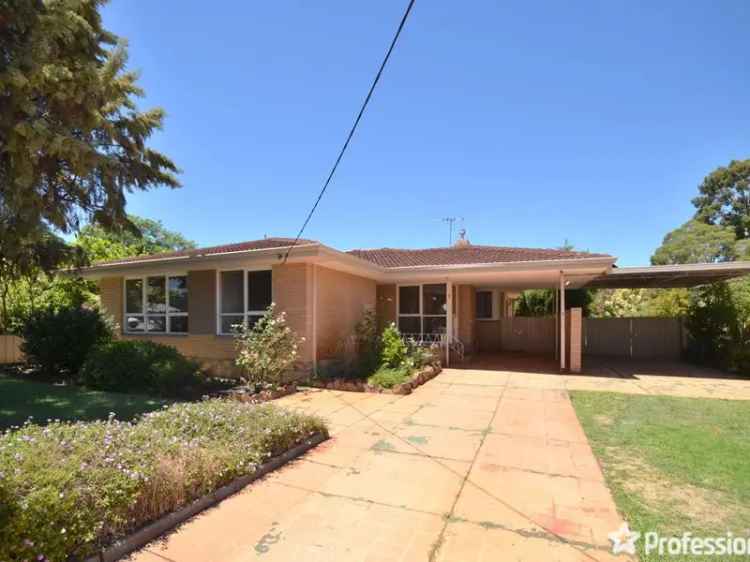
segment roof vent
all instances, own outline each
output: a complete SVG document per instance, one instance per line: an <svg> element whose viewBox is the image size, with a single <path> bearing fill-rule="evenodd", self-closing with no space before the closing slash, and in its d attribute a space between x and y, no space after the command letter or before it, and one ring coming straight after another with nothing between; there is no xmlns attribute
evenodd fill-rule
<svg viewBox="0 0 750 562"><path fill-rule="evenodd" d="M466 238L466 230L467 229L463 228L459 230L459 239L455 242L454 246L457 247L466 247L471 245L469 240L467 239Z"/></svg>

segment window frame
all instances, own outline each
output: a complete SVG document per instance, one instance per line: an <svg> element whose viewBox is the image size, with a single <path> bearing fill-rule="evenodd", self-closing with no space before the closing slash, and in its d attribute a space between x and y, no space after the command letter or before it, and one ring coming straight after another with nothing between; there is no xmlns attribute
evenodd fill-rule
<svg viewBox="0 0 750 562"><path fill-rule="evenodd" d="M475 317L477 321L494 321L499 319L498 311L499 297L496 290L492 289L484 288L476 288L476 294L480 293L490 293L490 298L491 314L487 317L481 317L475 312ZM475 306L475 311L478 310ZM475 294L475 299L477 298Z"/></svg>
<svg viewBox="0 0 750 562"><path fill-rule="evenodd" d="M261 317L267 310L257 311L247 311L248 297L248 279L251 272L267 271L271 273L271 303L275 302L274 299L273 274L273 268L269 266L259 266L255 267L248 267L220 269L216 271L216 334L220 336L233 336L233 332L222 332L222 317L227 316L243 316L243 325L247 326L248 317ZM232 312L226 313L222 312L221 273L241 271L243 275L242 296L242 312Z"/></svg>
<svg viewBox="0 0 750 562"><path fill-rule="evenodd" d="M123 312L122 333L129 335L189 335L189 304L190 300L189 279L187 272L170 272L162 274L152 274L125 276L123 280L122 294L123 298L122 308ZM178 277L184 277L188 288L188 312L170 312L169 289L169 279ZM160 278L164 280L165 294L165 313L149 313L147 298L149 278ZM142 282L141 295L142 312L128 312L127 307L127 281L138 280ZM132 331L127 328L127 316L138 316L144 318L144 331ZM171 331L170 322L171 317L184 317L188 319L188 331ZM163 317L165 321L165 331L149 331L148 326L148 317Z"/></svg>
<svg viewBox="0 0 750 562"><path fill-rule="evenodd" d="M427 283L413 283L397 284L396 289L396 324L400 331L400 317L419 318L420 327L420 331L418 335L422 336L425 334L424 329L424 318L445 318L446 324L446 335L448 330L448 319L449 313L448 308L449 296L448 292L450 289L447 283L439 283L429 282ZM443 314L425 314L423 303L424 298L423 289L424 285L444 285L446 290L446 309ZM419 287L419 312L403 314L400 311L400 291L402 287Z"/></svg>

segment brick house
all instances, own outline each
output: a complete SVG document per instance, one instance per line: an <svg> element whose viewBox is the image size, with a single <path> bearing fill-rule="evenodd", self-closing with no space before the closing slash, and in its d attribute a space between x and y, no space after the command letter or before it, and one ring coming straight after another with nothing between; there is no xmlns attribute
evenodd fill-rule
<svg viewBox="0 0 750 562"><path fill-rule="evenodd" d="M536 249L473 245L463 238L452 247L421 249L379 249L342 252L313 240L300 240L285 262L284 257L292 241L286 238L268 238L260 240L100 263L80 271L82 276L99 281L102 306L119 324L119 337L148 339L172 345L218 373L232 374L234 353L231 326L257 319L272 301L287 314L289 325L306 340L301 350L302 366L307 370L346 351L355 326L365 310L375 310L380 326L394 321L405 335L441 345L449 362L453 350L470 353L482 350L502 349L501 319L512 315L512 302L524 288L557 288L558 311L544 351L555 352L565 370L567 354L555 350L580 347L580 326L571 326L564 302L564 288L592 287L684 286L746 274L750 268L746 263L630 268L616 268L613 255L554 249Z"/></svg>

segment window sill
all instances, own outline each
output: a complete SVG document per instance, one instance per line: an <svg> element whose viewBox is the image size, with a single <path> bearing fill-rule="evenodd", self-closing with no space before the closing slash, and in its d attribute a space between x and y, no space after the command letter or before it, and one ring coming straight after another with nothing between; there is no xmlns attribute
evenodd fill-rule
<svg viewBox="0 0 750 562"><path fill-rule="evenodd" d="M128 336L148 336L171 337L186 337L190 335L189 333L171 333L149 332L127 332L123 331L121 335Z"/></svg>

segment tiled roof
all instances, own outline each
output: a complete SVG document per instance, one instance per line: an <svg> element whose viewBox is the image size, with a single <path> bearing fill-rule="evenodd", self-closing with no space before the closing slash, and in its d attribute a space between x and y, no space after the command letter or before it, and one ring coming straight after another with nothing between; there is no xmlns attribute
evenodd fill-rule
<svg viewBox="0 0 750 562"><path fill-rule="evenodd" d="M599 257L612 257L607 254L551 249L522 248L473 245L422 249L399 249L387 248L363 250L350 250L349 254L387 268L427 266L463 265L551 260L592 258Z"/></svg>
<svg viewBox="0 0 750 562"><path fill-rule="evenodd" d="M278 248L280 249L289 247L295 240L292 238L272 237L258 240L208 247L148 255L130 257L104 262L100 262L94 265L115 264L134 262L157 261L172 258L205 256L225 253ZM304 239L300 239L296 245L313 244L317 243L316 241Z"/></svg>

